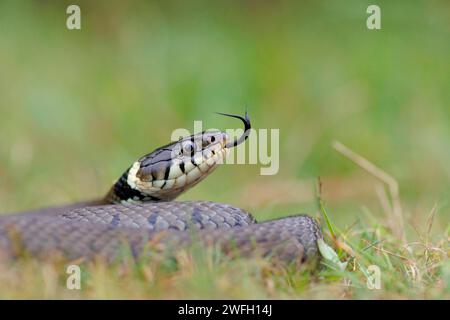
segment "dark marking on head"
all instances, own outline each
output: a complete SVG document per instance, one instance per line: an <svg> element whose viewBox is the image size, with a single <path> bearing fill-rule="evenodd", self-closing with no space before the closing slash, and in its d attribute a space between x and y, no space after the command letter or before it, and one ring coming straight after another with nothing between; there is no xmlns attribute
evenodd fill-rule
<svg viewBox="0 0 450 320"><path fill-rule="evenodd" d="M147 201L158 202L162 200L157 197L153 196L143 193L138 190L132 188L128 183L127 178L128 180L128 175L130 167L120 178L114 185L112 189L112 197L110 194L108 201L114 202L121 201L126 201L130 200L139 201Z"/></svg>
<svg viewBox="0 0 450 320"><path fill-rule="evenodd" d="M168 180L170 172L171 169L170 164L168 164L165 169L164 180Z"/></svg>
<svg viewBox="0 0 450 320"><path fill-rule="evenodd" d="M182 173L184 174L185 172L185 163L183 162L181 162L179 166Z"/></svg>

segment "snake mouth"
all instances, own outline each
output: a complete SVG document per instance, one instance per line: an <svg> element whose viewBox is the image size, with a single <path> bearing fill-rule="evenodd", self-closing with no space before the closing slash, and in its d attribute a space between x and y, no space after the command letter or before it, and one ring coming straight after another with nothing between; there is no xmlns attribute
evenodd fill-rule
<svg viewBox="0 0 450 320"><path fill-rule="evenodd" d="M248 137L250 133L251 127L251 123L248 114L248 112L246 112L244 117L242 117L238 115L229 114L217 112L217 114L218 114L229 117L240 119L244 124L244 133L238 138L225 144L225 148L232 148L239 145L245 141Z"/></svg>

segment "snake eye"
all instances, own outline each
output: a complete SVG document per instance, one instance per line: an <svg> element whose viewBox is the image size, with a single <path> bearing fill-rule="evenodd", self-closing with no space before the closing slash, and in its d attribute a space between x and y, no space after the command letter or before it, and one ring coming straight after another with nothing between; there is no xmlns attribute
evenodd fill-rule
<svg viewBox="0 0 450 320"><path fill-rule="evenodd" d="M202 138L202 148L204 148L208 147L212 144L217 140L216 136L213 134L211 134L205 133Z"/></svg>
<svg viewBox="0 0 450 320"><path fill-rule="evenodd" d="M191 141L186 141L183 145L182 151L184 155L189 155L189 156L193 155L195 151L195 147L193 142Z"/></svg>

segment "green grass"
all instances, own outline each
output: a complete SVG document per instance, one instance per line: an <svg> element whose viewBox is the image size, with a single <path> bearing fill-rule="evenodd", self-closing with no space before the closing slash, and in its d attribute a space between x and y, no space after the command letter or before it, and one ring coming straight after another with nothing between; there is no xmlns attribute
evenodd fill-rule
<svg viewBox="0 0 450 320"><path fill-rule="evenodd" d="M176 270L155 264L138 267L107 268L100 263L85 267L89 274L80 293L66 290L63 266L26 261L13 268L0 266L0 297L105 298L209 298L449 298L449 256L450 124L450 41L450 11L447 1L378 1L382 11L382 31L368 31L365 27L367 1L349 1L281 2L277 4L235 1L219 2L201 1L141 2L79 1L82 11L82 31L65 30L65 9L69 3L30 1L0 3L0 213L5 213L99 197L106 193L113 180L138 157L168 142L172 129L193 126L193 120L203 120L207 127L225 128L237 125L231 120L216 116L213 112L243 113L247 104L254 128L280 128L280 171L275 176L261 176L257 165L225 166L179 199L207 199L229 203L250 210L260 221L302 212L321 217L327 241L347 264L345 272L323 267L316 273L275 268L262 261L209 261L207 257L187 256ZM336 139L390 174L398 184L402 216L392 214L389 189L384 194L380 180L342 156L331 145ZM375 263L382 271L382 290L367 290L363 271ZM318 176L322 180L321 198L336 236L331 236L318 206L315 187Z"/></svg>

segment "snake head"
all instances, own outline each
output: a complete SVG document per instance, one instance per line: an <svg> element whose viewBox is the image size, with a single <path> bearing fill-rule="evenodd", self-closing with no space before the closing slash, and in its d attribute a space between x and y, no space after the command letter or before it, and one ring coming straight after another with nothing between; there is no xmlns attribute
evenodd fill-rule
<svg viewBox="0 0 450 320"><path fill-rule="evenodd" d="M114 195L121 195L119 202L171 201L183 192L192 187L205 178L220 164L224 161L228 153L226 146L230 139L227 134L218 130L210 130L182 138L178 141L159 148L142 157L129 168L114 186Z"/></svg>
<svg viewBox="0 0 450 320"><path fill-rule="evenodd" d="M114 202L122 202L169 201L174 199L180 194L195 185L209 175L217 166L223 162L231 148L240 144L247 139L250 129L250 122L246 112L245 118L238 116L226 114L221 115L237 118L243 121L245 125L245 130L243 135L237 139L230 139L229 135L218 130L209 130L182 138L178 141L165 145L142 157L129 168L116 183L108 196Z"/></svg>

